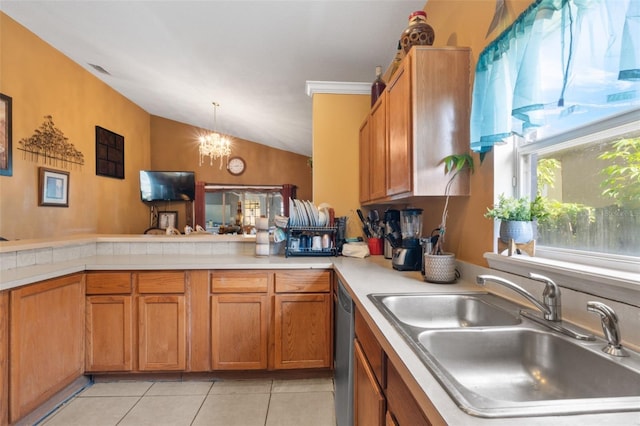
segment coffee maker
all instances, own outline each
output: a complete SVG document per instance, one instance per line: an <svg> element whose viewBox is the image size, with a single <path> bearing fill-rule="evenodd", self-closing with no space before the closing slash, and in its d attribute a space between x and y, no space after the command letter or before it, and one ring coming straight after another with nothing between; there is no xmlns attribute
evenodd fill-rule
<svg viewBox="0 0 640 426"><path fill-rule="evenodd" d="M422 231L422 217L423 209L413 208L409 208L400 211L401 227L402 240L401 245L393 250L392 265L394 269L404 271L417 271L421 270L422 262L422 248L420 242Z"/></svg>

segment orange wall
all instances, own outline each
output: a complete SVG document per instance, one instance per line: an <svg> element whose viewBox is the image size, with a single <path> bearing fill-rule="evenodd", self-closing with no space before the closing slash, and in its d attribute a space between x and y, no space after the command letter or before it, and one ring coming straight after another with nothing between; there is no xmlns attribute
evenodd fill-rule
<svg viewBox="0 0 640 426"><path fill-rule="evenodd" d="M313 99L313 191L315 204L328 203L334 208L336 216L349 216L347 235L359 234L359 228L355 211L359 206L359 165L358 146L359 128L370 108L370 96L361 95L314 94Z"/></svg>
<svg viewBox="0 0 640 426"><path fill-rule="evenodd" d="M138 170L148 168L150 147L149 114L110 88L58 51L4 14L0 12L0 92L12 98L13 116L13 176L0 176L0 235L8 239L21 239L58 236L79 233L140 233L148 226L148 210L139 199ZM43 162L33 162L18 149L20 140L31 136L44 121L45 115L51 115L56 126L84 156L84 166L65 170L70 172L69 207L38 207L38 167L45 166ZM125 180L95 176L95 128L96 124L125 136ZM64 170L59 164L45 164L50 168Z"/></svg>
<svg viewBox="0 0 640 426"><path fill-rule="evenodd" d="M276 184L291 183L298 186L298 198L308 199L312 198L311 169L307 164L307 157L239 139L234 140L233 153L246 159L247 169L243 175L235 177L215 166L199 166L195 136L201 129L159 117L151 116L15 21L0 12L0 92L13 98L13 176L0 176L0 236L13 240L83 233L142 233L149 225L149 207L139 200L139 170L195 170L197 179L213 183L252 184ZM43 122L45 115L52 115L55 125L84 156L85 166L64 169L61 165L47 164L49 168L70 171L69 207L38 207L38 167L46 165L41 162L33 162L18 149L20 140L31 136ZM125 180L95 176L95 128L96 124L125 137ZM171 203L158 207L162 210L178 210L179 228L186 224L185 203Z"/></svg>
<svg viewBox="0 0 640 426"><path fill-rule="evenodd" d="M215 160L212 167L207 156L201 167L199 163L197 136L206 131L189 125L156 116L151 116L151 138L152 142L151 161L151 168L155 170L191 170L195 172L196 180L209 183L242 185L247 184L275 185L286 184L293 184L297 186L297 198L302 199L311 199L312 182L312 171L307 163L308 157L237 138L233 139L232 156L240 156L245 160L246 166L245 172L239 176L231 175L226 169L226 159L220 170L220 159ZM160 210L178 210L179 228L186 224L184 203L170 203L159 206Z"/></svg>
<svg viewBox="0 0 640 426"><path fill-rule="evenodd" d="M369 109L369 97L360 95L316 95L313 100L314 186L314 198L316 202L330 201L336 208L336 215L349 215L348 236L362 235L358 218L353 213L359 206L357 165L358 161L358 129ZM473 69L482 49L502 31L530 4L530 0L506 0L507 15L490 35L486 35L495 11L495 0L429 0L424 8L427 13L428 21L435 31L435 47L448 46L471 46ZM493 154L489 153L481 166L478 155L475 156L477 168L471 179L471 196L455 198L450 201L445 250L456 253L457 258L484 266L483 252L493 251L493 222L483 217L487 207L493 204ZM444 197L433 197L410 204L424 209L423 234L427 234L433 229L439 226L444 202ZM381 213L389 206L376 206ZM393 208L403 208L407 205L399 204Z"/></svg>
<svg viewBox="0 0 640 426"><path fill-rule="evenodd" d="M427 13L428 22L434 27L435 37L434 46L469 46L472 50L472 73L481 51L502 32L532 1L528 0L505 0L507 11L506 16L492 33L487 34L495 11L495 0L429 0L424 9ZM481 265L487 265L482 254L493 250L493 222L483 216L488 206L493 205L494 195L493 190L494 168L493 153L489 153L481 166L477 155L475 155L476 172L471 176L471 196L454 199L450 202L445 243L445 250L454 252L458 259ZM420 204L425 210L423 232L427 233L440 224L444 200L436 199Z"/></svg>

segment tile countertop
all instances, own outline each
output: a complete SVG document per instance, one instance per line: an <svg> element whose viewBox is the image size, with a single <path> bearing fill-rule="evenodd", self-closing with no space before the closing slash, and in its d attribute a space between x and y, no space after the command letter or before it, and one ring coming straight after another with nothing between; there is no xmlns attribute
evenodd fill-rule
<svg viewBox="0 0 640 426"><path fill-rule="evenodd" d="M170 269L250 269L333 268L346 285L357 307L363 314L391 360L416 394L420 404L426 407L433 405L448 424L463 425L514 425L538 425L543 424L566 425L600 425L605 424L640 425L640 412L518 418L488 419L471 416L460 410L402 337L366 296L371 293L456 292L484 290L473 283L473 278L480 273L495 272L488 269L465 263L458 264L463 278L456 284L444 285L425 283L419 272L400 272L392 269L390 261L380 256L374 256L363 259L340 257L291 257L277 256L260 257L244 254L235 254L211 256L169 254L165 255L96 255L69 261L2 270L0 277L0 291L63 275L88 270L147 270Z"/></svg>

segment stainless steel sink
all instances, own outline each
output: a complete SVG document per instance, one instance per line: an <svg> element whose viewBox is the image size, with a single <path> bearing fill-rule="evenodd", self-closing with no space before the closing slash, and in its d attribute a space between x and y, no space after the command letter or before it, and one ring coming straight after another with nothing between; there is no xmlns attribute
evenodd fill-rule
<svg viewBox="0 0 640 426"><path fill-rule="evenodd" d="M368 296L380 311L395 327L445 389L465 412L480 417L507 417L574 414L622 411L640 411L640 354L634 353L625 358L614 357L601 352L605 342L600 339L594 342L579 341L552 331L518 314L522 306L486 293L443 294L422 294L373 294Z"/></svg>
<svg viewBox="0 0 640 426"><path fill-rule="evenodd" d="M463 327L478 327L515 325L521 322L517 310L508 310L508 306L503 304L500 299L487 293L471 293L469 294L416 294L390 295L380 294L370 295L371 299L387 316L391 316L400 323L415 327L433 329Z"/></svg>
<svg viewBox="0 0 640 426"><path fill-rule="evenodd" d="M602 342L587 345L574 343L566 338L549 332L519 327L490 330L475 330L469 329L426 331L419 334L417 339L442 380L453 386L458 394L454 395L470 406L470 410L486 416L541 414L557 414L633 410L640 410L640 365L632 360L616 359L601 353Z"/></svg>

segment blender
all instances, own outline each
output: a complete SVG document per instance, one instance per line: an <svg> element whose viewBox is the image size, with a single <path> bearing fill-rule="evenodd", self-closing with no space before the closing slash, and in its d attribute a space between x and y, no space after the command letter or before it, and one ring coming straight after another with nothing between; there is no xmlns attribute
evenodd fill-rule
<svg viewBox="0 0 640 426"><path fill-rule="evenodd" d="M401 246L393 249L392 265L394 269L404 271L420 271L422 264L422 249L421 245L422 221L422 215L423 209L413 208L409 208L400 211L401 230L402 238Z"/></svg>

